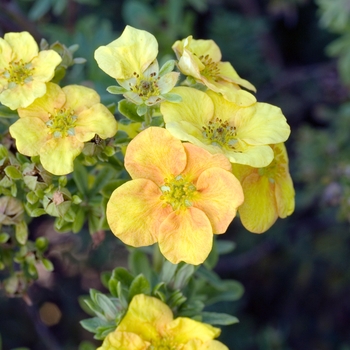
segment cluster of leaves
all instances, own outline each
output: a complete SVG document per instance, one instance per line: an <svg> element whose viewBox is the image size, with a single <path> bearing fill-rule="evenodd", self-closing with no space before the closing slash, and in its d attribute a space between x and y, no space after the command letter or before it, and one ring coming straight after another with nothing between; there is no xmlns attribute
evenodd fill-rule
<svg viewBox="0 0 350 350"><path fill-rule="evenodd" d="M243 295L243 286L235 280L222 280L210 267L210 263L214 263L218 255L233 250L233 245L229 242L219 241L205 265L195 266L182 263L176 265L162 259L158 272L156 267L152 267L146 253L138 249L132 250L128 258L130 271L122 267L117 267L111 272L107 272L102 275L102 282L109 291L108 295L91 288L89 297L81 297L81 304L85 311L95 317L81 321L83 327L94 334L95 339L104 339L106 335L116 328L126 312L133 297L138 294L143 294L157 297L171 308L175 317L189 317L198 321L215 325L229 325L238 322L237 318L228 314L203 311L206 306L222 301L236 301Z"/></svg>

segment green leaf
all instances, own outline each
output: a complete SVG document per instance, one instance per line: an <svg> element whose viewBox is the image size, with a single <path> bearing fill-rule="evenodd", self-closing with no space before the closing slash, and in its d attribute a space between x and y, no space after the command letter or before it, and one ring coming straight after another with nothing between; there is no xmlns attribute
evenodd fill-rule
<svg viewBox="0 0 350 350"><path fill-rule="evenodd" d="M151 268L149 260L146 254L142 252L143 251L134 248L128 258L129 265L131 272L135 275L143 274L149 281L151 278Z"/></svg>
<svg viewBox="0 0 350 350"><path fill-rule="evenodd" d="M236 243L232 242L233 241L218 239L220 240L216 240L216 247L219 255L222 255L227 254L233 251L236 247Z"/></svg>
<svg viewBox="0 0 350 350"><path fill-rule="evenodd" d="M95 178L93 185L89 192L89 198L93 197L95 195L107 184L108 184L111 179L116 176L116 172L113 168L109 166L104 166L99 172Z"/></svg>
<svg viewBox="0 0 350 350"><path fill-rule="evenodd" d="M165 93L161 95L163 96L162 97L166 99L166 100L170 102L177 103L182 102L182 97L180 95L173 93Z"/></svg>
<svg viewBox="0 0 350 350"><path fill-rule="evenodd" d="M90 332L95 333L98 328L106 325L106 322L97 317L92 317L94 318L84 319L86 320L81 320L80 323L82 327Z"/></svg>
<svg viewBox="0 0 350 350"><path fill-rule="evenodd" d="M129 180L123 179L118 179L116 180L110 181L109 183L102 188L101 193L105 198L110 198L114 190Z"/></svg>
<svg viewBox="0 0 350 350"><path fill-rule="evenodd" d="M10 165L6 167L5 170L4 169L6 175L10 178L14 180L22 179L22 173L14 166Z"/></svg>
<svg viewBox="0 0 350 350"><path fill-rule="evenodd" d="M239 322L238 318L229 314L212 312L202 312L201 314L203 323L207 323L213 325L231 325Z"/></svg>
<svg viewBox="0 0 350 350"><path fill-rule="evenodd" d="M124 88L120 86L109 86L108 88L107 86L107 91L112 94L122 94L128 91Z"/></svg>
<svg viewBox="0 0 350 350"><path fill-rule="evenodd" d="M0 233L0 244L5 243L9 240L10 236L8 233Z"/></svg>
<svg viewBox="0 0 350 350"><path fill-rule="evenodd" d="M27 242L28 236L28 228L26 223L24 222L26 221L21 221L21 222L15 225L15 233L16 239L19 243L23 245Z"/></svg>
<svg viewBox="0 0 350 350"><path fill-rule="evenodd" d="M31 204L33 204L37 203L38 199L39 199L37 195L36 195L34 191L30 191L32 192L28 192L26 196L27 201Z"/></svg>
<svg viewBox="0 0 350 350"><path fill-rule="evenodd" d="M9 108L3 105L1 105L0 108L0 118L11 118L18 117L18 115L16 110L12 110Z"/></svg>
<svg viewBox="0 0 350 350"><path fill-rule="evenodd" d="M141 122L145 121L137 114L137 106L129 101L125 99L124 99L118 102L118 109L120 113L129 119L136 122Z"/></svg>
<svg viewBox="0 0 350 350"><path fill-rule="evenodd" d="M189 280L195 271L195 267L193 265L185 264L176 272L173 284L173 288L176 289L181 289L185 286L186 286Z"/></svg>
<svg viewBox="0 0 350 350"><path fill-rule="evenodd" d="M111 277L109 281L109 285L112 281L116 281L119 282L124 286L128 288L129 288L134 279L134 276L128 271L124 268L122 267L118 267L113 270Z"/></svg>
<svg viewBox="0 0 350 350"><path fill-rule="evenodd" d="M42 252L44 252L48 246L48 239L45 237L38 237L35 242L35 246L38 247L36 248Z"/></svg>
<svg viewBox="0 0 350 350"><path fill-rule="evenodd" d="M147 112L148 107L144 104L138 106L136 112L137 110L137 113L140 117L146 114Z"/></svg>
<svg viewBox="0 0 350 350"><path fill-rule="evenodd" d="M81 193L82 195L87 196L88 196L89 192L88 177L88 173L86 167L81 164L82 163L75 159L74 166L73 178L78 189Z"/></svg>
<svg viewBox="0 0 350 350"><path fill-rule="evenodd" d="M166 283L167 284L171 281L175 273L178 266L177 264L173 264L170 262L166 260L165 260L162 267L160 274L160 281L162 281Z"/></svg>
<svg viewBox="0 0 350 350"><path fill-rule="evenodd" d="M37 0L29 11L28 16L30 20L35 21L39 19L45 15L50 9L52 5L52 0Z"/></svg>
<svg viewBox="0 0 350 350"><path fill-rule="evenodd" d="M129 301L131 301L134 296L138 294L144 294L149 295L151 291L150 283L145 277L143 274L139 274L132 282L129 289Z"/></svg>
<svg viewBox="0 0 350 350"><path fill-rule="evenodd" d="M74 233L78 233L82 228L84 224L85 220L85 212L84 208L80 206L78 209L77 209L75 218L72 224L72 232Z"/></svg>
<svg viewBox="0 0 350 350"><path fill-rule="evenodd" d="M47 259L43 258L42 260L41 258L41 261L45 269L50 272L54 270L54 267L51 261Z"/></svg>
<svg viewBox="0 0 350 350"><path fill-rule="evenodd" d="M98 293L96 296L96 302L102 310L107 320L113 320L116 318L118 311L116 307L110 299L105 295L101 293Z"/></svg>
<svg viewBox="0 0 350 350"><path fill-rule="evenodd" d="M168 61L164 63L159 72L159 76L162 76L173 71L175 66L175 60L168 60Z"/></svg>

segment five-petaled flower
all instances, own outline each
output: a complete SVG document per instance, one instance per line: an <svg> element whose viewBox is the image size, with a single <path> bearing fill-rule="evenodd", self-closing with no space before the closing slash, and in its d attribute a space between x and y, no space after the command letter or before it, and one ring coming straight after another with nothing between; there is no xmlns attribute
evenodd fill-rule
<svg viewBox="0 0 350 350"><path fill-rule="evenodd" d="M156 59L158 52L158 44L156 38L151 34L146 31L136 29L127 25L121 36L106 46L99 47L95 52L95 58L100 68L106 73L117 80L122 89L114 86L109 87L108 91L112 93L123 93L123 96L137 105L142 105L151 106L159 103L165 100L167 94L175 85L179 76L179 72L170 72L166 71L159 75L159 67Z"/></svg>
<svg viewBox="0 0 350 350"><path fill-rule="evenodd" d="M126 244L136 247L151 245L158 241L160 251L172 263L184 262L197 265L203 262L211 251L213 238L213 233L217 234L224 233L232 220L235 216L237 207L243 202L243 195L240 183L231 172L231 165L227 158L221 154L212 155L204 149L188 143L183 143L174 137L165 129L157 127L150 127L139 134L131 141L126 151L125 160L125 167L131 176L132 180L117 188L113 193L107 205L107 220L113 233Z"/></svg>
<svg viewBox="0 0 350 350"><path fill-rule="evenodd" d="M245 164L256 167L263 167L268 165L274 157L270 144L283 142L289 137L290 128L280 109L270 104L257 102L247 107L242 107L225 99L219 94L212 91L203 92L189 87L177 87L172 91L182 97L182 103L177 104L169 102L162 103L161 109L167 129L176 137L184 141L188 141L207 150L212 153L224 153L232 163Z"/></svg>
<svg viewBox="0 0 350 350"><path fill-rule="evenodd" d="M92 89L77 85L71 85L61 88L56 84L48 82L47 92L44 96L37 99L28 107L18 109L19 118L10 128L10 133L16 140L16 145L19 152L28 156L40 155L41 163L46 170L56 175L64 175L73 171L73 161L81 152L84 146L84 142L91 140L96 134L103 139L114 136L117 130L117 123L113 115L105 106L101 104L99 95Z"/></svg>
<svg viewBox="0 0 350 350"><path fill-rule="evenodd" d="M229 350L226 346L220 342L214 339L220 335L220 329L207 324L196 321L186 317L179 317L174 319L171 309L159 299L141 294L137 294L132 300L124 317L114 332L109 333L101 345L97 350L158 350L162 349L181 350Z"/></svg>
<svg viewBox="0 0 350 350"><path fill-rule="evenodd" d="M278 217L284 218L292 214L294 210L295 203L294 199L295 193L292 180L289 172L288 161L288 157L284 143L272 145L274 152L274 160L267 167L259 168L254 168L249 166L237 164L232 164L233 172L241 182L245 197L245 201L238 209L243 226L248 230L255 233L262 233L269 229L275 222Z"/></svg>
<svg viewBox="0 0 350 350"><path fill-rule="evenodd" d="M216 43L212 40L195 40L190 36L180 41L176 41L172 47L178 59L178 67L182 73L193 78L198 82L203 84L209 89L222 94L225 98L242 106L248 106L256 102L255 97L246 91L241 89L240 86L252 91L256 91L255 87L248 81L239 77L237 73L229 62L221 62L221 52Z"/></svg>
<svg viewBox="0 0 350 350"><path fill-rule="evenodd" d="M61 63L61 58L59 54L52 50L39 51L38 46L33 37L27 32L19 33L5 33L4 38L0 38L0 102L11 109L15 109L28 106L37 98L43 96L46 92L46 83L50 81L54 76L55 68Z"/></svg>

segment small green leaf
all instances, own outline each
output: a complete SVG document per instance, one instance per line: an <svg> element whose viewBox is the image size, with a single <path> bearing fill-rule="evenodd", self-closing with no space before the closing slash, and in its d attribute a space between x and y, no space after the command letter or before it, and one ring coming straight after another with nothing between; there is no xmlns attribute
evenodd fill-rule
<svg viewBox="0 0 350 350"><path fill-rule="evenodd" d="M173 264L170 262L166 260L165 260L163 264L162 269L160 273L160 281L162 281L166 283L166 284L170 282L172 279L175 273L178 266L177 264Z"/></svg>
<svg viewBox="0 0 350 350"><path fill-rule="evenodd" d="M26 221L21 221L21 222L15 225L15 233L16 239L19 243L23 245L27 242L28 236L28 228L26 223L24 222Z"/></svg>
<svg viewBox="0 0 350 350"><path fill-rule="evenodd" d="M109 283L113 282L111 281L115 281L119 282L124 286L128 288L129 288L134 279L134 276L128 271L124 268L122 267L118 267L113 270L110 280L109 279Z"/></svg>
<svg viewBox="0 0 350 350"><path fill-rule="evenodd" d="M149 295L151 290L150 284L148 280L145 278L143 274L139 274L132 282L129 289L129 301L131 301L134 296L138 294L144 294Z"/></svg>
<svg viewBox="0 0 350 350"><path fill-rule="evenodd" d="M174 70L175 64L175 60L168 60L168 61L164 63L159 72L159 76L162 76L168 73L169 73Z"/></svg>
<svg viewBox="0 0 350 350"><path fill-rule="evenodd" d="M108 88L107 86L107 91L112 94L122 94L128 91L124 88L120 86L109 86Z"/></svg>
<svg viewBox="0 0 350 350"><path fill-rule="evenodd" d="M103 313L108 321L113 320L115 319L118 312L117 308L116 307L110 299L105 295L101 293L98 293L96 296L96 302L99 306L102 309Z"/></svg>
<svg viewBox="0 0 350 350"><path fill-rule="evenodd" d="M171 102L176 103L182 102L182 97L180 95L173 93L164 93L166 94L162 94L162 98L163 96L167 101Z"/></svg>
<svg viewBox="0 0 350 350"><path fill-rule="evenodd" d="M133 249L131 254L129 254L128 260L130 268L130 269L134 275L136 275L143 274L149 281L151 277L151 268L149 260L146 254L141 251L142 250Z"/></svg>
<svg viewBox="0 0 350 350"><path fill-rule="evenodd" d="M35 242L35 246L38 247L36 248L42 252L44 252L48 246L48 239L45 237L38 237Z"/></svg>
<svg viewBox="0 0 350 350"><path fill-rule="evenodd" d="M239 322L238 318L229 314L212 312L203 312L201 313L202 317L202 321L203 323L207 323L213 325L231 325Z"/></svg>
<svg viewBox="0 0 350 350"><path fill-rule="evenodd" d="M185 286L186 286L189 280L193 274L195 270L195 268L193 265L185 264L176 272L175 277L173 284L173 288L176 289L181 289Z"/></svg>
<svg viewBox="0 0 350 350"><path fill-rule="evenodd" d="M85 220L85 212L84 208L80 206L78 209L77 209L75 218L72 224L72 229L73 233L78 233L82 228L84 224Z"/></svg>
<svg viewBox="0 0 350 350"><path fill-rule="evenodd" d="M118 109L120 113L129 119L136 122L141 122L145 121L137 114L137 106L129 101L125 99L124 99L118 102Z"/></svg>
<svg viewBox="0 0 350 350"><path fill-rule="evenodd" d="M6 167L5 170L4 169L6 175L10 178L14 180L22 179L22 173L14 166L10 165Z"/></svg>
<svg viewBox="0 0 350 350"><path fill-rule="evenodd" d="M98 328L102 326L106 325L106 322L97 317L92 317L94 318L91 318L80 321L80 323L82 327L90 332L95 333L97 329Z"/></svg>
<svg viewBox="0 0 350 350"><path fill-rule="evenodd" d="M47 259L43 258L42 260L41 258L41 261L45 269L50 272L54 270L54 267L51 261Z"/></svg>
<svg viewBox="0 0 350 350"><path fill-rule="evenodd" d="M144 104L140 105L137 108L137 113L140 117L146 114L147 113L147 109L148 107Z"/></svg>
<svg viewBox="0 0 350 350"><path fill-rule="evenodd" d="M0 233L0 244L3 243L5 243L9 240L10 236L8 233Z"/></svg>
<svg viewBox="0 0 350 350"><path fill-rule="evenodd" d="M85 166L83 166L77 159L74 163L74 167L73 178L78 189L80 191L82 195L87 196L89 192L88 177L89 177L88 172Z"/></svg>
<svg viewBox="0 0 350 350"><path fill-rule="evenodd" d="M36 195L34 191L30 191L32 192L28 192L26 196L27 201L31 204L35 204L38 200L39 199L37 195Z"/></svg>

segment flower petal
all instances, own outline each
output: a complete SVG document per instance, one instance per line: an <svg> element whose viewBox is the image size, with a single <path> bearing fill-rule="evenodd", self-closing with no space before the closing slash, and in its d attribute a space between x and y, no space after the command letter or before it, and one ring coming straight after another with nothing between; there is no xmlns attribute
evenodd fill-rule
<svg viewBox="0 0 350 350"><path fill-rule="evenodd" d="M199 177L196 186L197 190L199 193L198 198L194 201L193 205L203 211L209 219L213 228L213 232L217 234L224 233L235 216L238 208L243 202L244 199L242 187L240 183L232 173L223 169L214 167L204 171Z"/></svg>
<svg viewBox="0 0 350 350"><path fill-rule="evenodd" d="M117 188L112 194L107 204L106 214L108 223L113 233L126 244L136 247L151 245L157 241L157 237L158 227L171 211L170 207L163 208L160 198L162 194L158 186L149 180L143 179L136 179L128 182Z"/></svg>
<svg viewBox="0 0 350 350"><path fill-rule="evenodd" d="M58 53L53 50L40 51L37 57L32 60L32 65L34 69L33 74L33 79L43 82L47 82L51 80L54 76L55 72L55 68L61 63L62 59Z"/></svg>
<svg viewBox="0 0 350 350"><path fill-rule="evenodd" d="M16 61L22 59L23 62L26 63L30 62L38 53L38 46L32 35L25 31L24 32L14 33L6 33L3 38L8 42L11 47L13 51L12 59Z"/></svg>
<svg viewBox="0 0 350 350"><path fill-rule="evenodd" d="M157 83L158 86L160 90L161 94L166 93L167 93L173 89L179 77L180 73L176 72L170 72L160 77L160 78Z"/></svg>
<svg viewBox="0 0 350 350"><path fill-rule="evenodd" d="M197 339L192 339L184 346L182 350L229 350L224 344L220 342L215 340L211 340L204 342L201 341Z"/></svg>
<svg viewBox="0 0 350 350"><path fill-rule="evenodd" d="M62 88L66 96L66 102L65 107L74 110L75 114L78 115L83 111L91 107L100 102L100 97L96 91L87 87L79 85L69 85Z"/></svg>
<svg viewBox="0 0 350 350"><path fill-rule="evenodd" d="M99 350L128 350L132 349L133 350L145 350L149 349L150 343L144 340L136 334L128 332L121 332L116 330L108 334L104 340L102 345L96 349Z"/></svg>
<svg viewBox="0 0 350 350"><path fill-rule="evenodd" d="M280 218L284 218L290 215L294 212L295 206L295 193L292 179L289 173L285 173L285 177L281 177L276 180L275 187L275 195L277 206L278 214Z"/></svg>
<svg viewBox="0 0 350 350"><path fill-rule="evenodd" d="M176 264L183 261L189 264L197 265L203 263L209 254L212 248L213 234L210 222L208 218L203 211L193 207L190 208L173 212L163 221L159 229L158 241L160 250L164 257L174 264Z"/></svg>
<svg viewBox="0 0 350 350"><path fill-rule="evenodd" d="M113 137L117 131L117 123L113 115L103 104L97 103L90 108L86 110L79 114L76 123L75 131L77 139L79 139L82 143L90 140L97 134L100 138L105 139L109 137Z"/></svg>
<svg viewBox="0 0 350 350"><path fill-rule="evenodd" d="M186 153L180 140L173 137L168 130L158 127L150 127L138 134L129 144L126 151L125 160L125 167L133 179L140 178L150 179L160 186L164 183L164 179L181 173L185 167L186 163Z"/></svg>
<svg viewBox="0 0 350 350"><path fill-rule="evenodd" d="M84 146L85 145L74 137L65 137L63 138L53 138L47 141L43 146L40 151L40 159L42 164L45 169L55 175L65 175L72 172L74 169L73 163L75 158L80 154Z"/></svg>
<svg viewBox="0 0 350 350"><path fill-rule="evenodd" d="M270 183L267 177L261 176L254 172L243 180L242 185L245 199L243 204L239 208L240 219L244 227L251 232L256 233L262 233L269 229L274 224L278 217L274 192L274 184Z"/></svg>
<svg viewBox="0 0 350 350"><path fill-rule="evenodd" d="M119 331L125 331L138 334L143 340L150 341L159 337L166 325L173 320L173 314L170 308L160 300L154 297L147 296L143 294L139 294L134 296L130 303L126 314L116 329Z"/></svg>
<svg viewBox="0 0 350 350"><path fill-rule="evenodd" d="M133 72L140 74L156 59L158 52L158 44L155 37L146 31L136 29L130 26L127 26L120 37L106 46L99 47L95 52L95 58L100 68L109 75L117 79L127 79L133 76Z"/></svg>
<svg viewBox="0 0 350 350"><path fill-rule="evenodd" d="M8 68L10 61L11 63L12 57L12 49L10 45L7 41L2 38L0 38L0 63L1 71L2 73L4 69Z"/></svg>
<svg viewBox="0 0 350 350"><path fill-rule="evenodd" d="M9 130L12 137L16 139L16 147L20 153L29 156L34 156L39 154L41 148L50 137L47 131L46 133L47 127L41 119L33 117L34 118L22 118L18 119L15 123L10 126Z"/></svg>

